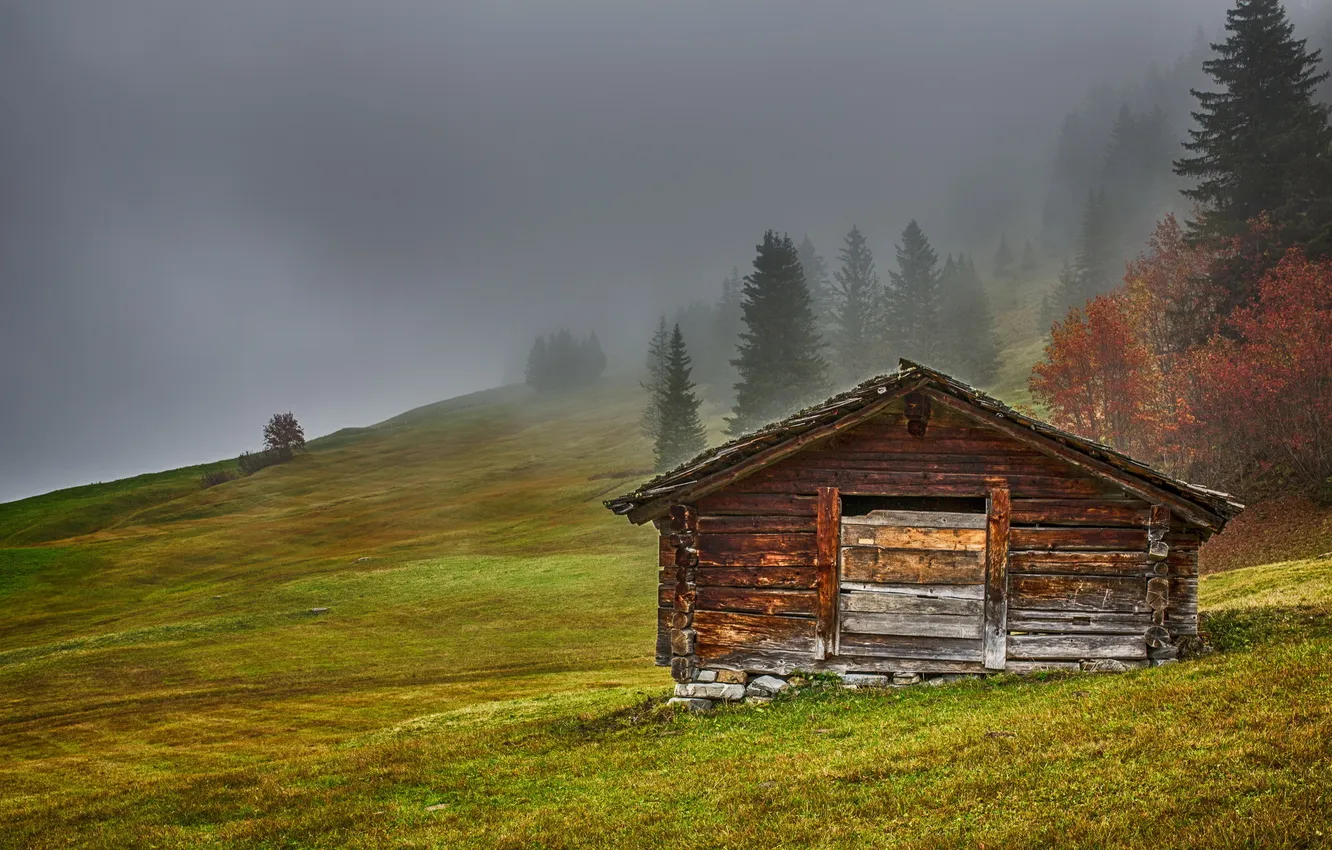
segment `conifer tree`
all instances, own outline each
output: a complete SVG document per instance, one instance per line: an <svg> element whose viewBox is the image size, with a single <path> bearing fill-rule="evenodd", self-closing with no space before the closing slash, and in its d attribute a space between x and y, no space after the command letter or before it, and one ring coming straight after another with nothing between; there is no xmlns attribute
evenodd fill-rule
<svg viewBox="0 0 1332 850"><path fill-rule="evenodd" d="M1083 213L1082 227L1075 264L1078 276L1077 299L1073 304L1080 305L1082 301L1107 291L1117 283L1116 267L1119 261L1116 245L1113 216L1105 191L1095 192L1089 191Z"/></svg>
<svg viewBox="0 0 1332 850"><path fill-rule="evenodd" d="M906 358L928 361L939 353L940 302L938 284L937 255L917 222L912 220L906 228L896 249L897 271L890 271L890 285L886 287L883 308L883 327Z"/></svg>
<svg viewBox="0 0 1332 850"><path fill-rule="evenodd" d="M953 351L949 365L958 376L973 383L986 383L993 378L997 363L997 343L994 332L993 319L988 295L975 266L973 257L959 255L953 274L951 298L945 293L946 323L945 340L952 340Z"/></svg>
<svg viewBox="0 0 1332 850"><path fill-rule="evenodd" d="M994 278L1002 280L1009 280L1015 278L1014 265L1015 259L1011 249L1007 242L1006 234L1001 234L1000 242L994 257Z"/></svg>
<svg viewBox="0 0 1332 850"><path fill-rule="evenodd" d="M742 312L745 329L741 334L734 363L739 373L732 416L727 422L731 434L743 434L813 400L827 390L826 366L810 297L796 249L790 238L768 230L757 250L752 272L744 278Z"/></svg>
<svg viewBox="0 0 1332 850"><path fill-rule="evenodd" d="M732 402L732 394L737 375L731 359L736 350L743 327L742 300L743 296L743 281L737 268L733 267L730 273L722 282L722 294L716 305L712 334L712 354L708 360L709 367L704 375L712 398L718 404L729 407Z"/></svg>
<svg viewBox="0 0 1332 850"><path fill-rule="evenodd" d="M650 341L646 358L646 370L644 380L640 381L640 386L648 393L648 400L640 419L640 431L647 437L655 441L660 433L660 426L658 398L665 383L670 341L670 334L664 314L659 320L659 324Z"/></svg>
<svg viewBox="0 0 1332 850"><path fill-rule="evenodd" d="M656 395L658 430L654 447L654 458L657 471L665 471L701 452L706 446L706 433L698 414L700 400L694 392L695 386L691 378L691 363L680 328L675 324L669 340L662 384Z"/></svg>
<svg viewBox="0 0 1332 850"><path fill-rule="evenodd" d="M1227 40L1211 46L1216 56L1203 63L1203 69L1216 85L1213 91L1191 91L1199 104L1185 149L1192 154L1175 162L1175 173L1198 182L1183 193L1201 205L1200 219L1190 225L1194 236L1208 240L1238 235L1265 211L1279 230L1290 228L1289 239L1298 242L1318 241L1324 251L1330 223L1326 203L1317 203L1329 195L1329 135L1327 107L1314 101L1315 90L1329 75L1319 71L1320 51L1307 51L1305 40L1294 38L1292 26L1279 0L1238 0L1226 15ZM1309 217L1310 207L1318 207L1318 215Z"/></svg>
<svg viewBox="0 0 1332 850"><path fill-rule="evenodd" d="M544 390L548 386L549 359L547 342L544 336L538 336L535 340L527 358L525 373L525 381L527 385L539 390Z"/></svg>
<svg viewBox="0 0 1332 850"><path fill-rule="evenodd" d="M863 234L854 225L847 235L838 256L841 266L835 273L832 299L831 346L835 355L833 371L840 383L849 384L869 376L881 368L883 362L880 358L883 349L875 318L875 310L880 298L880 283L872 253Z"/></svg>
<svg viewBox="0 0 1332 850"><path fill-rule="evenodd" d="M833 286L830 280L826 262L816 249L809 237L805 236L798 247L798 251L807 286L809 290L815 314L819 322L821 332L830 323L833 304Z"/></svg>
<svg viewBox="0 0 1332 850"><path fill-rule="evenodd" d="M1021 261L1021 271L1025 273L1030 273L1038 270L1039 264L1031 241L1029 239L1025 245Z"/></svg>

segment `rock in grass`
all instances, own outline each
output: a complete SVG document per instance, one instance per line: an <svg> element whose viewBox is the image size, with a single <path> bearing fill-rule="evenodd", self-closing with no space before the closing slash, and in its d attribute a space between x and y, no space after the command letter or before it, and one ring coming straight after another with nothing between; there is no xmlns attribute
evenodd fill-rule
<svg viewBox="0 0 1332 850"><path fill-rule="evenodd" d="M1130 667L1121 661L1113 659L1102 659L1097 661L1083 662L1083 670L1088 672L1103 673L1120 673L1128 671Z"/></svg>
<svg viewBox="0 0 1332 850"><path fill-rule="evenodd" d="M757 678L751 682L745 690L745 694L751 697L774 697L791 686L784 680L773 676L764 675Z"/></svg>
<svg viewBox="0 0 1332 850"><path fill-rule="evenodd" d="M702 683L709 683L717 681L717 670L701 669L694 673L694 681Z"/></svg>
<svg viewBox="0 0 1332 850"><path fill-rule="evenodd" d="M309 609L309 613L314 614L320 614L328 612L331 609L327 607L316 607Z"/></svg>
<svg viewBox="0 0 1332 850"><path fill-rule="evenodd" d="M709 711L712 707L712 703L709 699L677 697L674 697L667 700L667 705L689 710L692 711Z"/></svg>
<svg viewBox="0 0 1332 850"><path fill-rule="evenodd" d="M745 685L748 678L747 674L743 671L729 670L717 670L716 677L716 681L729 684L734 684Z"/></svg>
<svg viewBox="0 0 1332 850"><path fill-rule="evenodd" d="M676 684L675 689L675 697L715 700L737 701L743 699L746 693L744 686L740 685L717 682L707 683L696 682L684 684Z"/></svg>
<svg viewBox="0 0 1332 850"><path fill-rule="evenodd" d="M886 688L890 683L890 679L887 675L873 674L847 673L842 676L842 683L845 687L854 689L859 688Z"/></svg>

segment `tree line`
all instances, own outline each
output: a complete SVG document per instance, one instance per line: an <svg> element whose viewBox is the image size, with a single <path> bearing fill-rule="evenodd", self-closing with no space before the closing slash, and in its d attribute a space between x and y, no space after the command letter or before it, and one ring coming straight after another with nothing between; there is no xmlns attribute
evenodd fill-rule
<svg viewBox="0 0 1332 850"><path fill-rule="evenodd" d="M921 226L913 219L902 233L886 281L880 275L866 236L855 226L845 235L833 274L807 237L798 247L789 236L769 229L756 249L750 273L742 278L735 269L723 280L721 297L715 305L689 305L669 324L663 316L649 347L646 383L650 401L643 417L643 429L654 441L658 469L668 468L702 448L702 431L695 427L701 402L694 377L695 361L684 346L687 338L705 355L697 361L701 378L730 409L725 426L732 436L745 433L867 378L895 370L898 357L920 360L978 383L992 379L996 366L997 348L988 296L972 257L948 255L942 263ZM1017 262L1004 236L995 257L995 274L1015 279ZM1028 242L1021 262L1024 271L1035 267L1034 251ZM680 359L670 359L678 336Z"/></svg>
<svg viewBox="0 0 1332 850"><path fill-rule="evenodd" d="M602 376L608 363L595 332L580 340L576 339L568 329L562 329L547 336L537 336L526 359L525 380L527 384L540 392L562 392L594 383Z"/></svg>
<svg viewBox="0 0 1332 850"><path fill-rule="evenodd" d="M1279 0L1239 0L1227 14L1226 37L1201 66L1211 85L1194 89L1196 123L1172 168L1187 183L1183 194L1196 204L1190 220L1162 219L1116 289L1079 302L1053 326L1043 361L1034 368L1029 387L1057 424L1106 442L1182 475L1199 477L1254 497L1293 487L1332 501L1332 135L1328 107L1318 101L1318 90L1329 78L1319 52L1293 36L1292 26Z"/></svg>

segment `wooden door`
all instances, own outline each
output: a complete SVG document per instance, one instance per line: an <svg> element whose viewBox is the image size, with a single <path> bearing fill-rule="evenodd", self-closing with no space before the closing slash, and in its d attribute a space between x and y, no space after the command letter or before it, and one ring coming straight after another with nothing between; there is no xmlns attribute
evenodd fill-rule
<svg viewBox="0 0 1332 850"><path fill-rule="evenodd" d="M987 514L878 510L862 516L841 517L839 561L838 624L836 651L838 655L948 662L984 662L987 565Z"/></svg>

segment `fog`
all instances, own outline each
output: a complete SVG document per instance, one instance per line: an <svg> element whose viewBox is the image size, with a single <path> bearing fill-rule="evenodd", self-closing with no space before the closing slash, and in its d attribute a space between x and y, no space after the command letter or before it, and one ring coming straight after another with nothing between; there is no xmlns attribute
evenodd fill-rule
<svg viewBox="0 0 1332 850"><path fill-rule="evenodd" d="M976 248L1003 229L1033 237L1061 119L1095 85L1136 81L1152 63L1170 63L1187 51L1198 27L1215 34L1228 4L1219 0L987 0L932 2L353 2L338 0L33 0L0 4L0 499L213 459L258 447L260 425L271 412L293 410L311 436L380 420L416 405L499 384L533 335L563 326L602 335L614 369L633 369L644 334L659 312L713 294L731 265L746 266L765 227L810 236L830 260L844 231L858 223L886 267L897 233L916 217L942 251Z"/></svg>

